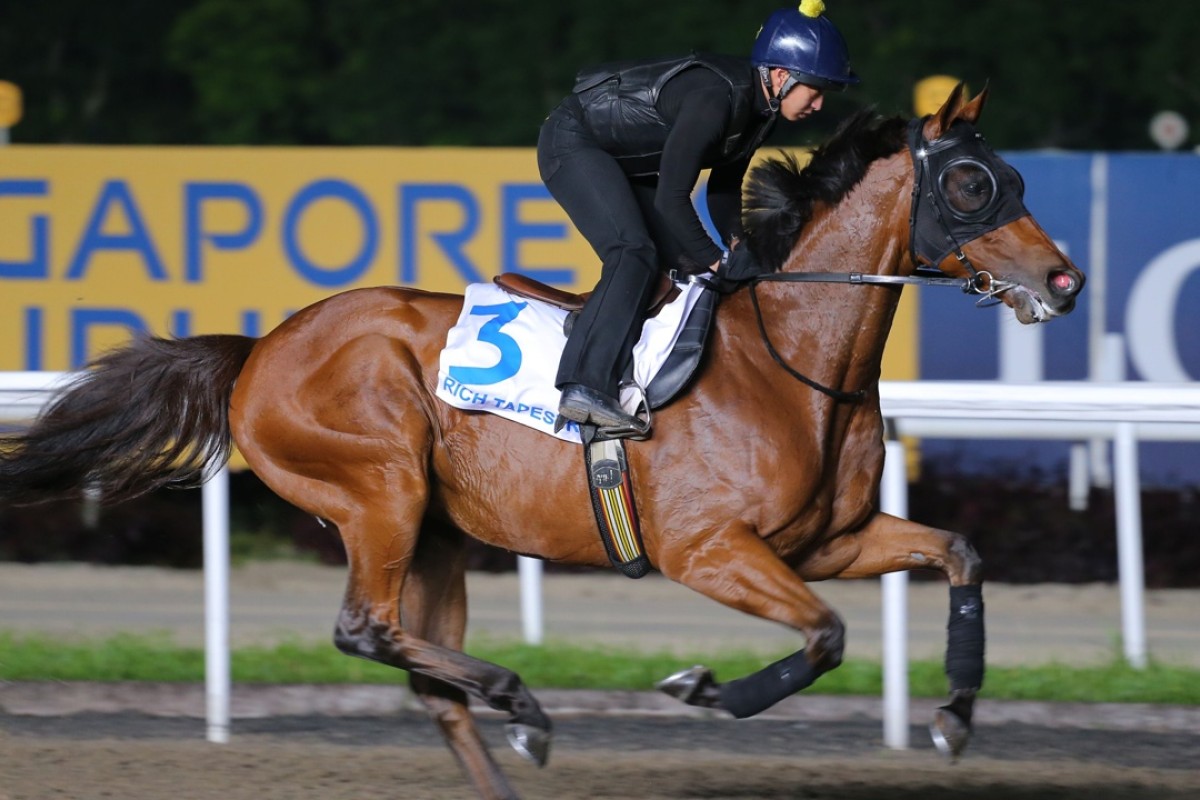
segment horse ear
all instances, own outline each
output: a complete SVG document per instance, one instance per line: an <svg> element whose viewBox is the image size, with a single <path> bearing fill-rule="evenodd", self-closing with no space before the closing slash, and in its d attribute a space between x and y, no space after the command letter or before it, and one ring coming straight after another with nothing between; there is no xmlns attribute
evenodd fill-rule
<svg viewBox="0 0 1200 800"><path fill-rule="evenodd" d="M924 127L924 138L928 141L934 141L945 133L955 119L957 119L963 108L963 95L965 83L960 81L954 88L940 109L927 120Z"/></svg>
<svg viewBox="0 0 1200 800"><path fill-rule="evenodd" d="M962 107L960 118L974 125L976 124L984 106L988 95L988 85L987 82L978 95Z"/></svg>

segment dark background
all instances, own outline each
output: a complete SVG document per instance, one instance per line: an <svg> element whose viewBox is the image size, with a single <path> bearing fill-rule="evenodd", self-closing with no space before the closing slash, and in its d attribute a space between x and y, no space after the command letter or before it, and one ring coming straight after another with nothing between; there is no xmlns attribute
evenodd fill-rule
<svg viewBox="0 0 1200 800"><path fill-rule="evenodd" d="M14 143L279 145L532 146L544 114L568 91L578 67L600 61L704 50L748 54L755 32L776 4L725 0L608 0L602 3L410 0L0 0L0 76L23 89L25 118L10 131ZM830 98L825 112L799 126L781 126L772 144L807 144L822 141L841 117L865 104L887 113L911 114L914 82L932 74L949 74L994 91L988 110L988 139L999 149L1153 150L1146 125L1157 110L1174 109L1200 128L1200 58L1195 57L1200 4L1175 0L1012 0L984 3L955 0L829 0L827 13L847 37L862 87ZM1086 512L1068 511L1064 476L998 462L991 474L964 476L952 459L926 462L909 500L912 518L969 534L984 556L992 581L1114 581L1116 565L1112 492L1095 489ZM0 511L0 560L72 560L196 567L201 560L199 492L163 492L85 520L80 507L60 506ZM252 475L234 477L235 558L298 552L333 563L343 557L335 534L272 496ZM1200 585L1200 514L1194 489L1147 489L1143 495L1147 582L1151 587ZM509 569L515 557L479 546L471 552L475 568Z"/></svg>
<svg viewBox="0 0 1200 800"><path fill-rule="evenodd" d="M568 91L580 66L605 60L675 54L697 49L748 55L757 28L779 3L738 0L607 0L601 4L542 0L0 0L0 79L16 82L24 91L26 115L11 133L17 143L531 146L544 115ZM825 112L800 126L783 126L777 144L820 142L845 112L872 103L883 113L911 114L913 84L932 73L965 78L975 91L989 81L994 92L988 113L988 138L996 148L1154 149L1146 128L1154 112L1172 108L1200 129L1200 60L1195 56L1200 4L1178 0L1002 0L828 0L827 14L846 36L862 87L829 101Z"/></svg>

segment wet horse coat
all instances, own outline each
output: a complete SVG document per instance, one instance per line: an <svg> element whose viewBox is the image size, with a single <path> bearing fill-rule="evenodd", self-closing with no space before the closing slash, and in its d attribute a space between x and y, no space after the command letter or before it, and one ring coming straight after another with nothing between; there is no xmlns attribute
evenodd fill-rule
<svg viewBox="0 0 1200 800"><path fill-rule="evenodd" d="M515 795L483 743L466 703L469 694L508 714L510 742L537 763L546 761L551 724L516 673L461 653L466 621L464 537L558 562L603 566L609 562L595 529L577 447L484 413L455 410L434 398L439 352L461 308L462 297L395 288L348 291L303 310L259 341L234 335L139 341L100 360L90 375L65 394L0 459L0 502L68 495L87 483L115 501L184 478L226 458L229 432L254 471L281 497L335 525L345 544L350 576L334 639L343 651L405 669L481 797ZM882 514L877 504L884 449L877 388L882 351L901 290L894 286L764 283L755 288L764 326L784 362L826 388L864 394L857 403L838 400L790 377L764 348L749 291L736 291L723 300L704 362L691 391L656 414L653 438L628 448L646 551L662 574L726 605L803 633L806 649L754 675L722 684L705 672L688 672L665 686L685 701L745 714L783 698L841 662L844 625L808 583L918 568L942 570L953 588L948 665L952 700L935 721L935 732L955 754L965 745L983 664L979 558L962 536ZM753 177L746 220L750 246L785 272L853 269L883 275L908 275L915 267L909 249L915 165L904 143L904 123L860 116L823 149L804 173L778 161ZM1084 279L1031 217L1024 215L962 245L1023 322L1068 312ZM965 103L959 89L922 128L929 143L977 120L984 95ZM961 262L948 256L940 266L949 274L965 275ZM970 200L978 185L951 185Z"/></svg>

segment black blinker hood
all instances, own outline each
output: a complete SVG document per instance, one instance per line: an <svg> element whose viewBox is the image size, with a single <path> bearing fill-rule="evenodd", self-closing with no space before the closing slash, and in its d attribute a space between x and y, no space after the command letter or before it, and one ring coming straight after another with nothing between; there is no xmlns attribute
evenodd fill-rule
<svg viewBox="0 0 1200 800"><path fill-rule="evenodd" d="M1019 173L996 154L971 124L961 120L956 121L943 136L931 142L924 139L923 130L926 117L910 121L908 131L908 144L913 161L915 175L910 224L910 253L915 264L937 266L952 252L961 257L961 246L983 235L1030 214L1023 202L1024 185ZM965 160L977 161L995 177L995 196L985 217L969 221L963 219L950 208L942 192L940 176L948 164Z"/></svg>

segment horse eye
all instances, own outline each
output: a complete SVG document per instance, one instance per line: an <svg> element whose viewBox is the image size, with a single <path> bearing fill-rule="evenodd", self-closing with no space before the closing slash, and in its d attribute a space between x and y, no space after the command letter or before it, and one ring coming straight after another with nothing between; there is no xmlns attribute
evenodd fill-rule
<svg viewBox="0 0 1200 800"><path fill-rule="evenodd" d="M970 196L976 197L983 195L989 191L990 187L987 181L983 180L977 180L964 183L962 188L964 193Z"/></svg>
<svg viewBox="0 0 1200 800"><path fill-rule="evenodd" d="M995 193L995 184L991 174L979 164L971 162L950 165L942 175L941 183L944 197L953 210L962 214L973 214L986 208L990 203Z"/></svg>

